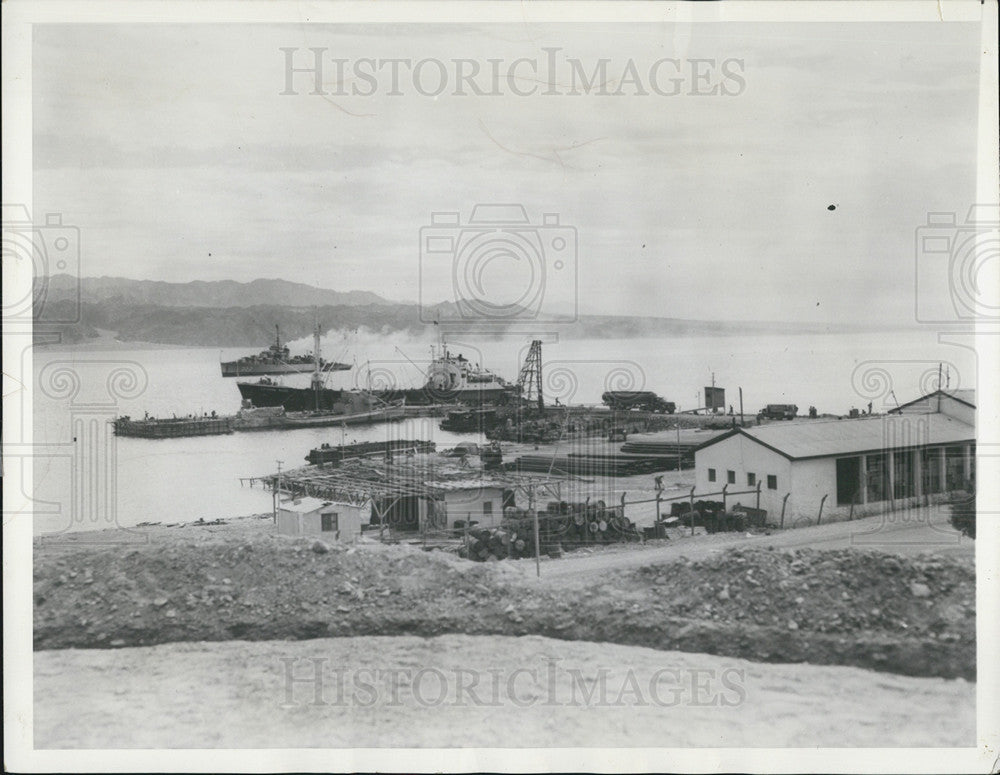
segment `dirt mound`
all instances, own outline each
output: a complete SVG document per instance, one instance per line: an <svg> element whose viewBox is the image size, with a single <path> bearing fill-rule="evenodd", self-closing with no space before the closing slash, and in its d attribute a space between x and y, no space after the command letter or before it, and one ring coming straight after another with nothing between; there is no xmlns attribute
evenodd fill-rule
<svg viewBox="0 0 1000 775"><path fill-rule="evenodd" d="M308 540L289 541L264 535L227 543L179 541L130 549L95 546L49 549L35 544L35 649L137 646L182 641L297 639L353 635L535 634L570 640L599 641L735 656L761 661L854 665L913 675L975 677L974 573L963 561L925 557L912 559L874 553L801 551L735 550L696 563L683 560L612 574L597 583L581 583L569 578L540 586L519 563L472 563L442 552L424 552L417 548L368 545L349 548Z"/></svg>

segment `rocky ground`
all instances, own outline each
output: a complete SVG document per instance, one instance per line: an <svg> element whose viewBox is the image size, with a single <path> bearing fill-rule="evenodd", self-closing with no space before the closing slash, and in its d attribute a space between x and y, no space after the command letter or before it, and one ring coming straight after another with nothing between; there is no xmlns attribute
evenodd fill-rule
<svg viewBox="0 0 1000 775"><path fill-rule="evenodd" d="M283 640L376 635L540 635L563 640L604 642L720 655L759 661L858 666L916 676L975 678L975 577L970 557L902 557L879 552L727 548L697 560L674 557L593 577L561 576L538 584L532 563L472 563L444 552L370 543L349 547L272 536L269 520L249 520L239 532L206 526L133 532L131 543L35 541L35 650L145 646L184 641Z"/></svg>

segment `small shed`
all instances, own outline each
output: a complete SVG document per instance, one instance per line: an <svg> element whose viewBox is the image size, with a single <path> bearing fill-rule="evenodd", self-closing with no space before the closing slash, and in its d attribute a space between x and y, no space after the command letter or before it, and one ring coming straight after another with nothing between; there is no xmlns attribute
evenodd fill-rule
<svg viewBox="0 0 1000 775"><path fill-rule="evenodd" d="M454 528L457 521L467 524L474 522L480 527L496 527L500 525L503 515L503 506L513 500L513 494L493 482L429 483L438 486L442 491L443 510L447 528Z"/></svg>
<svg viewBox="0 0 1000 775"><path fill-rule="evenodd" d="M278 534L292 536L315 535L334 541L353 541L361 535L361 506L343 502L326 501L311 497L302 497L292 500L283 501L280 505L276 520Z"/></svg>

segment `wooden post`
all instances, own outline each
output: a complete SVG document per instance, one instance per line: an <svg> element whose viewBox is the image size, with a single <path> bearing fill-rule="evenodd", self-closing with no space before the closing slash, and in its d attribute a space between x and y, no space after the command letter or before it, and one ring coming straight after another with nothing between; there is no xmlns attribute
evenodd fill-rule
<svg viewBox="0 0 1000 775"><path fill-rule="evenodd" d="M723 510L725 514L727 511L727 493L728 483L723 486L722 492L723 502Z"/></svg>
<svg viewBox="0 0 1000 775"><path fill-rule="evenodd" d="M657 492L656 499L656 523L658 524L661 520L661 502L662 496L660 492Z"/></svg>
<svg viewBox="0 0 1000 775"><path fill-rule="evenodd" d="M761 483L758 479L756 489L756 509L759 513L760 507L761 487Z"/></svg>
<svg viewBox="0 0 1000 775"><path fill-rule="evenodd" d="M827 498L829 494L824 494L823 499L822 497L817 520L817 525L819 525L821 521L822 514L824 505Z"/></svg>
<svg viewBox="0 0 1000 775"><path fill-rule="evenodd" d="M787 499L788 499L791 493L789 491L784 497L782 502L782 506L780 522L780 527L783 528L786 508Z"/></svg>
<svg viewBox="0 0 1000 775"><path fill-rule="evenodd" d="M696 487L693 486L690 491L689 497L690 499L690 504L691 534L693 537L695 528L694 521L695 523L694 514L694 494Z"/></svg>

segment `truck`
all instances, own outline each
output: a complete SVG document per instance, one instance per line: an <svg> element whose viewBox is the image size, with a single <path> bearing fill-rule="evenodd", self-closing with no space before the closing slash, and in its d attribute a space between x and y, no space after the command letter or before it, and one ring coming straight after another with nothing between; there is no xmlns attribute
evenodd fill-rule
<svg viewBox="0 0 1000 775"><path fill-rule="evenodd" d="M675 403L664 399L651 391L621 391L608 391L602 394L602 402L614 410L642 410L651 412L673 414L677 408Z"/></svg>
<svg viewBox="0 0 1000 775"><path fill-rule="evenodd" d="M775 420L790 420L796 417L798 409L797 405L783 404L769 404L758 413L759 418Z"/></svg>

